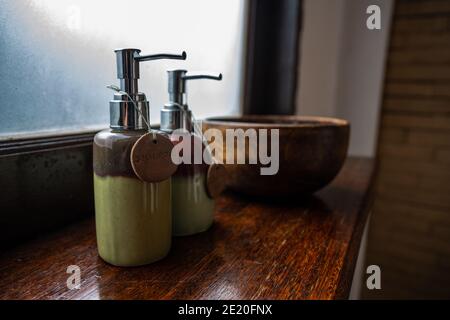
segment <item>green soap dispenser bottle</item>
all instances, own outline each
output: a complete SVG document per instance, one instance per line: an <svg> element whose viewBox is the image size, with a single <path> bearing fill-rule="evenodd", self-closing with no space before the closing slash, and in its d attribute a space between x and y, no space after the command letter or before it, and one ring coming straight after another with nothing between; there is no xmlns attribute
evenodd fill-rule
<svg viewBox="0 0 450 320"><path fill-rule="evenodd" d="M195 164L192 160L190 164L180 164L176 172L172 177L172 195L173 235L178 236L190 235L202 232L206 230L212 225L213 221L214 207L215 203L213 199L208 196L206 188L206 178L209 165L205 163ZM203 79L222 80L222 75L187 74L187 70L169 70L168 73L169 82L168 89L170 101L161 109L161 130L170 134L175 130L180 129L184 129L189 136L190 142L192 146L192 155L196 145L202 145L202 138L194 133L192 114L188 107L186 100L186 80ZM178 139L174 143L178 143Z"/></svg>
<svg viewBox="0 0 450 320"><path fill-rule="evenodd" d="M140 55L140 49L115 49L117 64L117 76L120 80L120 90L114 94L114 98L110 103L110 128L95 134L93 148L94 188L96 229L98 251L101 258L112 265L121 266L135 266L147 264L158 260L164 257L170 249L172 232L171 197L171 178L157 183L148 183L140 180L133 171L130 159L131 150L134 144L140 137L148 132L149 104L144 93L138 92L139 65L141 61L160 59L185 59L187 54L177 55L166 54L146 55Z"/></svg>

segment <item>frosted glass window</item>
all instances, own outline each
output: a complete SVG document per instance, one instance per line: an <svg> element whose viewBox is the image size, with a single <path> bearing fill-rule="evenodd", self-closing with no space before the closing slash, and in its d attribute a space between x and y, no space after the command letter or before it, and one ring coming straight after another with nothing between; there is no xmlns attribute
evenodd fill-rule
<svg viewBox="0 0 450 320"><path fill-rule="evenodd" d="M245 0L110 0L106 1L80 0L7 0L0 3L0 135L57 130L80 130L92 127L106 127L109 123L109 105L113 92L105 88L108 84L117 84L114 48L126 47L141 48L143 54L166 52L180 53L185 49L189 58L185 61L162 60L142 63L140 89L150 101L152 123L159 122L159 109L167 100L167 69L180 68L196 71L211 71L222 72L224 77L222 82L204 80L192 81L188 84L189 105L199 119L206 116L239 113L243 54L243 33L245 10Z"/></svg>

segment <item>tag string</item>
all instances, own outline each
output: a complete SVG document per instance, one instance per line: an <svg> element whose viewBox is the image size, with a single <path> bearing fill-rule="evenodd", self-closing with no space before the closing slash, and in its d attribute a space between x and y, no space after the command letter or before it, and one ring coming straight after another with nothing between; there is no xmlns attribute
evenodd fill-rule
<svg viewBox="0 0 450 320"><path fill-rule="evenodd" d="M120 94L125 95L126 95L131 102L132 102L135 109L139 114L142 119L147 126L148 130L148 132L152 134L153 141L156 142L157 140L156 131L152 130L150 125L146 118L143 114L141 110L138 108L136 103L134 100L127 92L120 90L120 88L114 85L108 85L107 88L112 90Z"/></svg>

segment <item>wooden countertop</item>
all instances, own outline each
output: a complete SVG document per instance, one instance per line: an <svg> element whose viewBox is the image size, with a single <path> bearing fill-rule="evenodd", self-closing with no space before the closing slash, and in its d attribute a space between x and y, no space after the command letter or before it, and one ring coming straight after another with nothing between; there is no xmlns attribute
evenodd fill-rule
<svg viewBox="0 0 450 320"><path fill-rule="evenodd" d="M331 299L348 297L362 233L370 203L370 189L373 166L373 160L360 158L349 158L341 172L332 184L307 200L294 199L291 203L263 203L233 195L226 195L218 200L214 225L209 231L198 235L174 239L172 251L166 259L148 266L132 268L119 268L106 264L97 256L94 221L90 219L0 255L0 299L305 299ZM78 265L81 270L81 288L73 290L67 288L66 281L69 276L66 272L68 265Z"/></svg>

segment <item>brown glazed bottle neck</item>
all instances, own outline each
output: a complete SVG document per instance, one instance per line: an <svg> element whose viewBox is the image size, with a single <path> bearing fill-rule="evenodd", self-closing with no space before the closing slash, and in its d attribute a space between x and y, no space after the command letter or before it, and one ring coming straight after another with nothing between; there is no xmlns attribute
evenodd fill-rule
<svg viewBox="0 0 450 320"><path fill-rule="evenodd" d="M129 130L107 129L96 134L94 138L93 149L93 166L95 174L101 176L123 176L137 178L133 171L130 160L130 156L131 150L135 142L143 135L147 133L147 130Z"/></svg>

